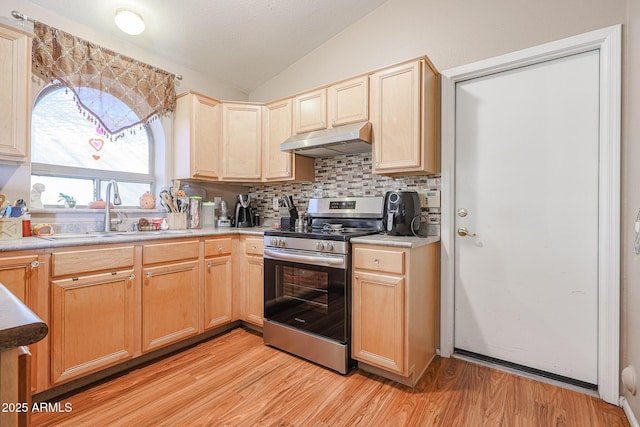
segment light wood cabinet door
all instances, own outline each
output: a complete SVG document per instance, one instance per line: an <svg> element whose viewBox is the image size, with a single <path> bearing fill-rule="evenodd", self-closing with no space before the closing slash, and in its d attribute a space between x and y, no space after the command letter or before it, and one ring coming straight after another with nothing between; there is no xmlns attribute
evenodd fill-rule
<svg viewBox="0 0 640 427"><path fill-rule="evenodd" d="M333 127L356 122L367 121L369 118L369 77L367 75L335 84L329 87L327 96L328 100L328 109L329 125Z"/></svg>
<svg viewBox="0 0 640 427"><path fill-rule="evenodd" d="M143 268L142 303L142 348L143 352L151 351L194 335L199 332L199 305L198 290L199 280L198 261L190 261Z"/></svg>
<svg viewBox="0 0 640 427"><path fill-rule="evenodd" d="M174 173L177 178L195 178L215 180L220 177L220 126L219 101L194 92L190 92L178 95L174 120Z"/></svg>
<svg viewBox="0 0 640 427"><path fill-rule="evenodd" d="M403 276L376 274L355 270L353 274L353 327L352 336L353 340L352 357L357 360L403 375L408 375L405 359L407 342L405 325L406 321L405 298L405 280Z"/></svg>
<svg viewBox="0 0 640 427"><path fill-rule="evenodd" d="M204 302L204 326L205 330L226 324L233 320L232 260L231 256L222 256L220 257L205 259Z"/></svg>
<svg viewBox="0 0 640 427"><path fill-rule="evenodd" d="M31 101L30 91L31 83L31 37L17 29L0 24L0 160L18 161L20 162L29 160Z"/></svg>
<svg viewBox="0 0 640 427"><path fill-rule="evenodd" d="M294 133L299 134L327 128L327 90L325 88L318 90L299 95L294 98Z"/></svg>
<svg viewBox="0 0 640 427"><path fill-rule="evenodd" d="M372 74L370 80L370 110L373 140L373 173L390 175L439 173L438 156L439 119L438 114L439 96L436 73L424 60L420 60L388 68Z"/></svg>
<svg viewBox="0 0 640 427"><path fill-rule="evenodd" d="M132 358L134 351L134 282L135 278L133 270L129 270L81 277L56 280L51 281L51 321L50 330L51 336L52 384L59 384L88 374Z"/></svg>
<svg viewBox="0 0 640 427"><path fill-rule="evenodd" d="M262 105L225 103L222 106L222 179L238 181L260 181L262 173Z"/></svg>
<svg viewBox="0 0 640 427"><path fill-rule="evenodd" d="M264 304L264 262L262 257L251 256L247 256L245 260L244 305L244 320L259 326L263 326Z"/></svg>
<svg viewBox="0 0 640 427"><path fill-rule="evenodd" d="M7 256L0 258L0 281L5 287L22 301L26 305L33 310L33 305L31 301L31 297L32 283L36 283L40 264L37 255L24 255L22 256Z"/></svg>
<svg viewBox="0 0 640 427"><path fill-rule="evenodd" d="M265 127L264 134L265 138L264 151L264 180L271 180L288 179L293 177L293 154L289 152L284 152L280 151L280 144L282 143L293 134L292 127L292 99L288 99L265 105Z"/></svg>

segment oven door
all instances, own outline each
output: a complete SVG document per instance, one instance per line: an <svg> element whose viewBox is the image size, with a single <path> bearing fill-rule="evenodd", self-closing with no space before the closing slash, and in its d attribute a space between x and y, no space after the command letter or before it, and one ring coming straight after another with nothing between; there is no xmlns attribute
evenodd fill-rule
<svg viewBox="0 0 640 427"><path fill-rule="evenodd" d="M283 324L344 343L348 340L349 333L347 320L348 288L349 271L346 267L346 255L321 256L305 251L281 250L265 249L264 264L264 313L265 319Z"/></svg>

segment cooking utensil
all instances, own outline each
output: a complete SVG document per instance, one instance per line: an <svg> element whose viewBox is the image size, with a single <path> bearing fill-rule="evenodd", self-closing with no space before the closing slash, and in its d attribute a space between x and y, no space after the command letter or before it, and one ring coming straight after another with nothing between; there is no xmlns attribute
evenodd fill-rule
<svg viewBox="0 0 640 427"><path fill-rule="evenodd" d="M176 212L178 211L171 196L168 191L164 190L160 193L161 198L164 202L169 210L169 212Z"/></svg>

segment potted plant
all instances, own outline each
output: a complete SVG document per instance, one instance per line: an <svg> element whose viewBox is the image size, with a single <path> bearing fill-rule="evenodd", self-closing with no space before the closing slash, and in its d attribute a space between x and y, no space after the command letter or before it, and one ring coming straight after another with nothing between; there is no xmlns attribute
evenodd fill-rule
<svg viewBox="0 0 640 427"><path fill-rule="evenodd" d="M63 194L64 193L59 193L59 197L58 202L63 201L64 201L64 206L67 208L74 208L76 205L76 201L75 197Z"/></svg>

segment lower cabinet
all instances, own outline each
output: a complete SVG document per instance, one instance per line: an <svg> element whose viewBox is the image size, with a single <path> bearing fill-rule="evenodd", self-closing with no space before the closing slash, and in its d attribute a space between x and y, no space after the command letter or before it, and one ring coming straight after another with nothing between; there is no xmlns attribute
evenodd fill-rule
<svg viewBox="0 0 640 427"><path fill-rule="evenodd" d="M54 385L74 379L134 357L134 318L135 314L134 295L134 282L135 276L133 270L127 270L55 280L51 281L51 327L52 381Z"/></svg>
<svg viewBox="0 0 640 427"><path fill-rule="evenodd" d="M142 308L142 352L148 352L197 334L199 330L199 246L199 241L182 242L145 245L143 249ZM150 265L155 263L161 263L161 265ZM194 259L189 261L183 260Z"/></svg>
<svg viewBox="0 0 640 427"><path fill-rule="evenodd" d="M411 386L416 384L435 355L437 315L437 286L439 275L439 256L438 243L411 248L358 244L353 244L353 287L352 310L352 357L357 360L360 368Z"/></svg>
<svg viewBox="0 0 640 427"><path fill-rule="evenodd" d="M242 307L242 320L261 327L263 326L264 304L264 283L263 238L243 238L244 247L243 256L241 261Z"/></svg>
<svg viewBox="0 0 640 427"><path fill-rule="evenodd" d="M233 320L233 291L232 268L232 239L228 237L224 238L205 240L205 259L204 288L203 296L204 316L204 329L206 330L220 326L229 323Z"/></svg>

